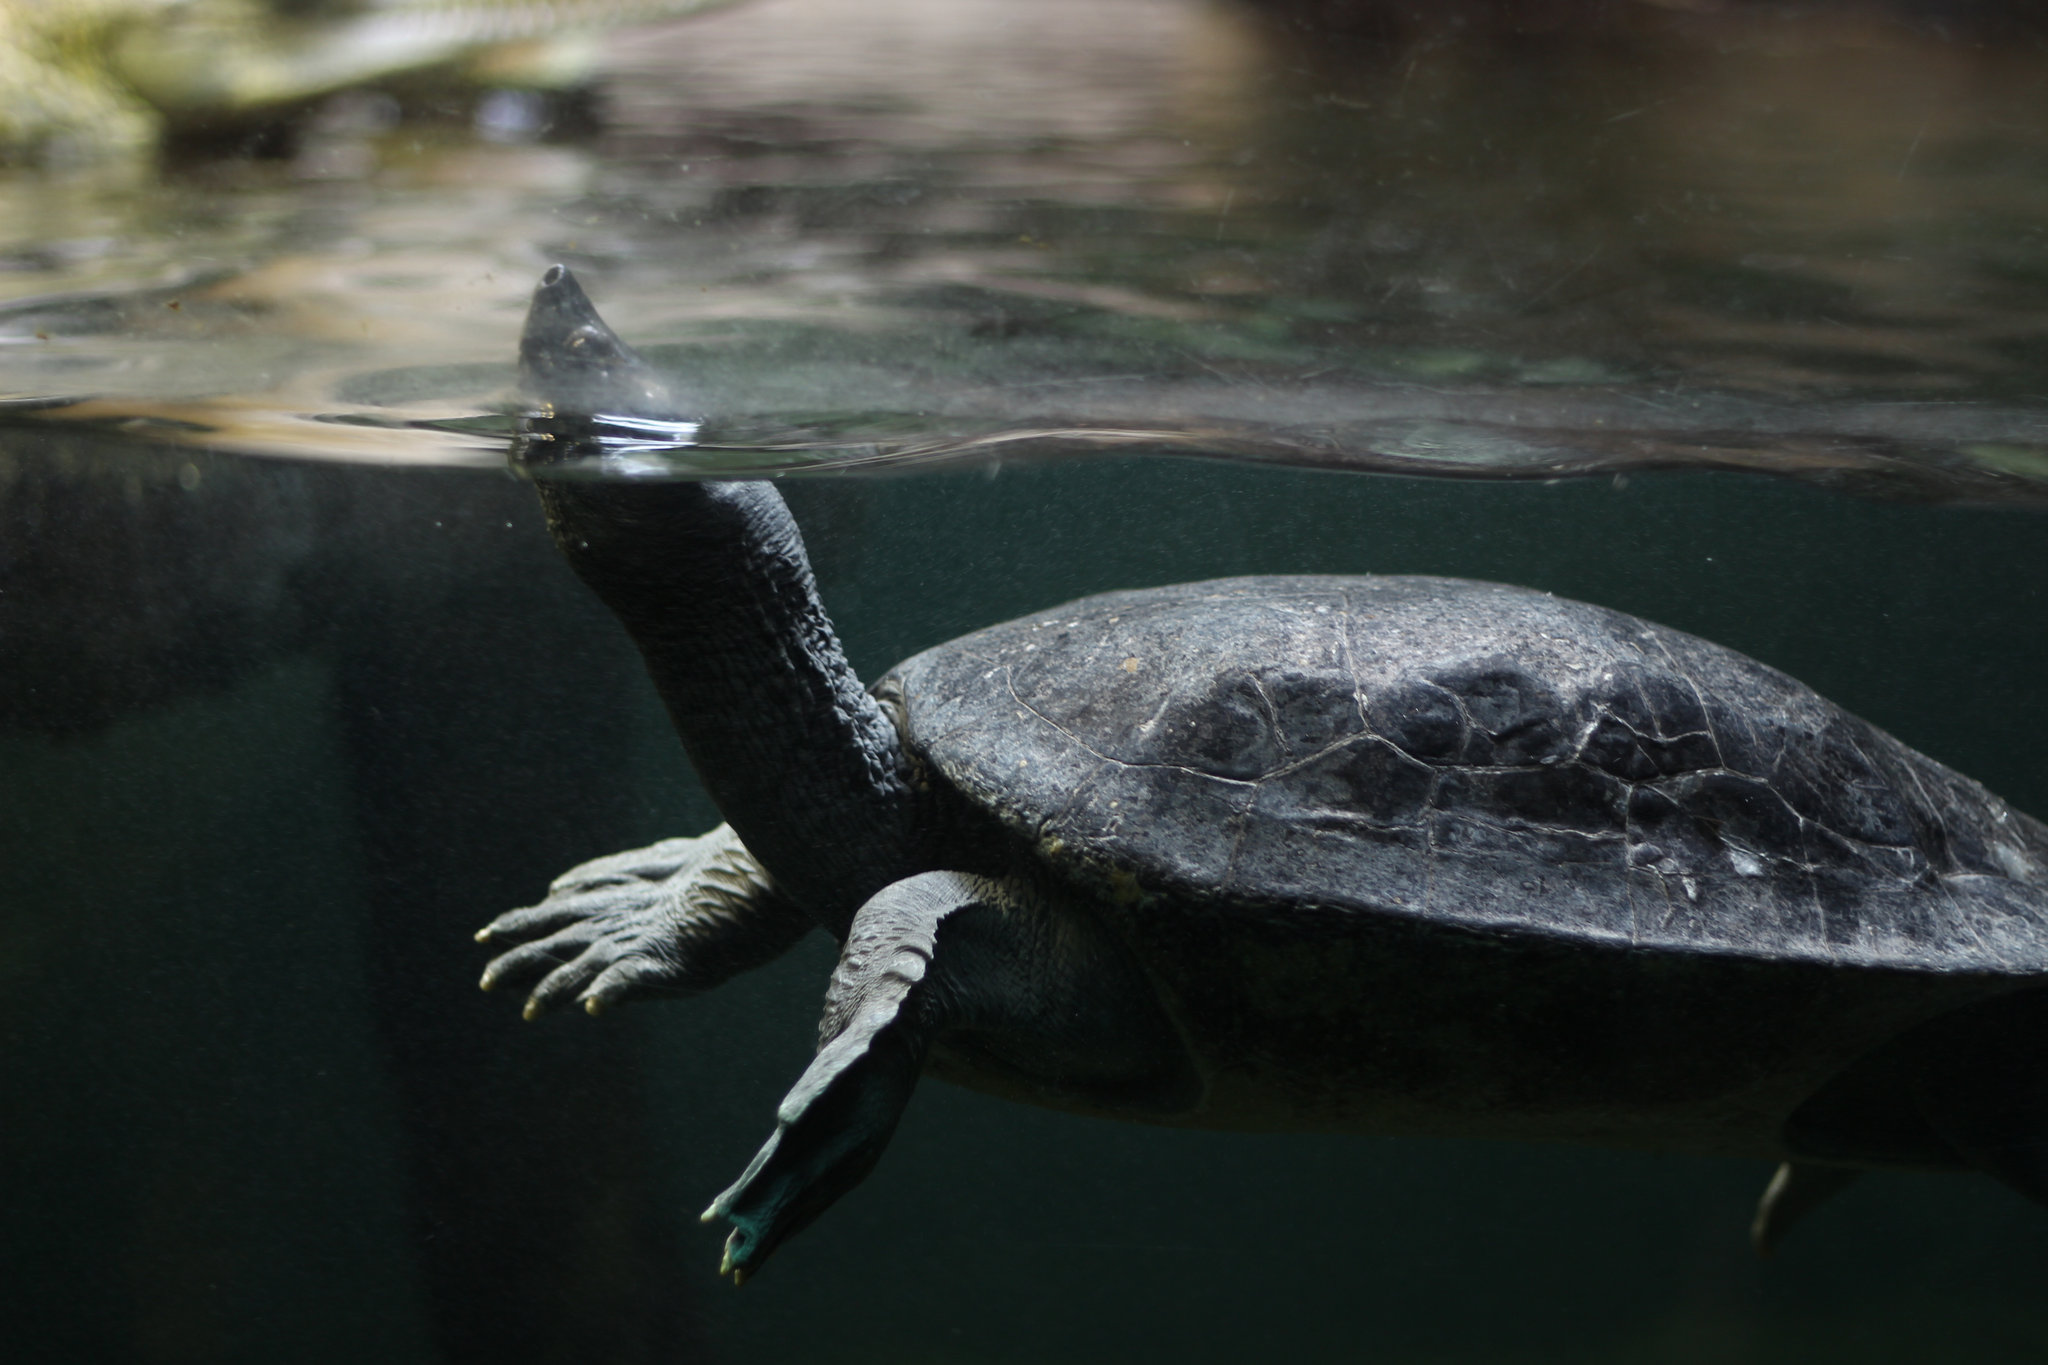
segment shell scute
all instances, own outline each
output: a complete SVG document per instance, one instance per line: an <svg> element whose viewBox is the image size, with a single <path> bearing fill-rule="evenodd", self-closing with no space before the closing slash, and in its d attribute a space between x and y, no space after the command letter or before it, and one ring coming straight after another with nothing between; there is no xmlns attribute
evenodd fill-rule
<svg viewBox="0 0 2048 1365"><path fill-rule="evenodd" d="M1722 757L1704 709L1693 689L1631 663L1609 669L1578 705L1578 756L1586 762L1629 781L1642 781L1717 765Z"/></svg>
<svg viewBox="0 0 2048 1365"><path fill-rule="evenodd" d="M1536 767L1460 767L1443 772L1437 800L1446 812L1468 812L1475 818L1522 830L1554 830L1590 838L1621 838L1629 787L1613 776L1583 764Z"/></svg>
<svg viewBox="0 0 2048 1365"><path fill-rule="evenodd" d="M1348 830L1355 827L1420 828L1433 800L1438 776L1430 767L1383 738L1363 735L1322 750L1288 770L1285 779L1263 784L1258 807L1265 819L1324 829Z"/></svg>
<svg viewBox="0 0 2048 1365"><path fill-rule="evenodd" d="M1374 731L1404 752L1422 761L1455 761L1466 749L1469 724L1456 695L1432 681L1415 681L1380 690L1366 703L1365 713Z"/></svg>
<svg viewBox="0 0 2048 1365"><path fill-rule="evenodd" d="M1270 716L1286 762L1298 762L1324 753L1367 733L1367 723L1352 694L1349 676L1336 668L1317 669L1281 663L1246 674Z"/></svg>
<svg viewBox="0 0 2048 1365"><path fill-rule="evenodd" d="M1126 755L1126 762L1182 766L1213 776L1245 782L1256 781L1282 764L1287 756L1285 738L1273 725L1272 709L1260 694L1255 676L1245 675L1221 679L1215 688L1176 688L1153 720L1144 724Z"/></svg>
<svg viewBox="0 0 2048 1365"><path fill-rule="evenodd" d="M1432 672L1427 679L1452 697L1468 722L1458 762L1475 765L1559 762L1568 755L1564 713L1556 689L1508 656L1492 656Z"/></svg>

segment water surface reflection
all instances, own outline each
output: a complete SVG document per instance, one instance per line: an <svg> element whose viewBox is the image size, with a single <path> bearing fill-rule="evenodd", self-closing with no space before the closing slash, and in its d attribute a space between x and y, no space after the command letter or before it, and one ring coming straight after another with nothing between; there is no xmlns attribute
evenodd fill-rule
<svg viewBox="0 0 2048 1365"><path fill-rule="evenodd" d="M766 0L615 41L602 136L577 143L502 145L455 125L317 119L284 161L184 164L142 184L20 175L0 185L0 381L10 422L63 422L246 453L487 465L500 458L511 345L528 281L557 258L589 277L619 329L670 363L722 436L676 456L692 474L1133 449L1463 477L1548 477L1678 464L1763 469L1896 496L2033 501L2048 488L2048 411L2040 401L2046 59L2031 45L1867 11L1674 10L1642 5L1525 15L1473 6L1421 21L1313 28L1299 10L1173 0L1016 5L997 0Z"/></svg>

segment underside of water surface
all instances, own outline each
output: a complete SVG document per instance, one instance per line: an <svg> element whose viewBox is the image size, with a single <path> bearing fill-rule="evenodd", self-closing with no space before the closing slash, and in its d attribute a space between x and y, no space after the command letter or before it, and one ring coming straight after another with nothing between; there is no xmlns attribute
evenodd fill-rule
<svg viewBox="0 0 2048 1365"><path fill-rule="evenodd" d="M556 260L575 265L621 332L669 365L709 426L696 448L655 451L683 475L891 468L906 464L1139 451L1462 478L1546 478L1674 466L1756 469L1859 491L1930 500L2037 501L2048 487L2040 321L2048 263L2038 58L2029 39L1878 7L1665 9L1643 4L1526 16L1475 4L1416 19L1388 9L1127 0L1104 11L1062 0L1026 26L994 0L851 5L843 0L772 0L618 41L593 92L601 132L549 139L547 120L409 119L390 97L355 95L321 106L258 160L191 158L161 169L104 163L19 177L0 201L0 418L13 423L66 423L248 454L488 465L502 452L511 342L530 280Z"/></svg>

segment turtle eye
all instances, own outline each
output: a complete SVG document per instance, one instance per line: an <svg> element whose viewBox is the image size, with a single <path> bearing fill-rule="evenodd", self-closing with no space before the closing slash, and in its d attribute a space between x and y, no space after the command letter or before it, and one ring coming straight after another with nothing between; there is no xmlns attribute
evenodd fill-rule
<svg viewBox="0 0 2048 1365"><path fill-rule="evenodd" d="M573 330L565 340L565 347L582 357L603 359L617 357L618 351L609 334L600 328L584 325Z"/></svg>

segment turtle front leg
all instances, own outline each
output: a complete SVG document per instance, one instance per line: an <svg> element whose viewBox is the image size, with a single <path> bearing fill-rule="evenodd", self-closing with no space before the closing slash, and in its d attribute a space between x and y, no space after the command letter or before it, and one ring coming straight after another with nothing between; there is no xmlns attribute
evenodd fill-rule
<svg viewBox="0 0 2048 1365"><path fill-rule="evenodd" d="M573 995L592 1013L646 995L696 994L780 955L817 924L780 892L728 825L699 837L674 839L584 863L557 878L540 904L502 914L475 935L479 943L519 943L489 963L479 985L486 990L540 976L523 1009L528 1020Z"/></svg>
<svg viewBox="0 0 2048 1365"><path fill-rule="evenodd" d="M1202 1087L1182 1042L1142 970L1094 918L1048 890L1018 878L994 879L954 872L933 872L897 881L869 900L856 915L828 992L818 1053L778 1109L776 1129L739 1179L713 1202L702 1218L732 1222L721 1270L743 1283L775 1249L867 1176L880 1158L934 1045L945 1051L949 1076L1017 1098L1140 1115L1182 1112L1196 1104Z"/></svg>

